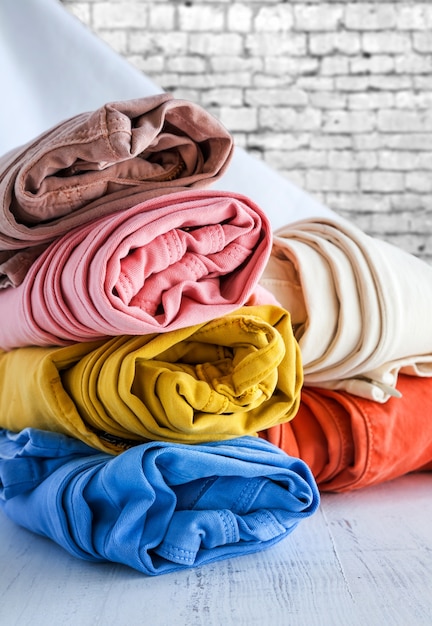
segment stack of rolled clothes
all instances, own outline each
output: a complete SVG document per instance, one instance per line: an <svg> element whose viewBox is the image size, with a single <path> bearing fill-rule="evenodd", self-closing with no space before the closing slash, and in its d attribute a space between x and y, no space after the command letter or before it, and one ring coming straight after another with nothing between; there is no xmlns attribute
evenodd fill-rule
<svg viewBox="0 0 432 626"><path fill-rule="evenodd" d="M318 508L320 491L346 491L389 480L411 471L432 469L432 331L428 320L432 305L432 267L396 247L369 236L345 220L324 216L292 222L274 232L267 216L247 195L208 189L228 168L233 140L220 123L196 105L164 95L112 104L63 122L29 144L6 155L0 163L0 255L2 323L0 327L0 506L17 523L51 538L81 559L121 562L148 574L158 574L262 549L282 539Z"/></svg>
<svg viewBox="0 0 432 626"><path fill-rule="evenodd" d="M163 94L136 100L109 104L65 121L28 144L9 153L0 161L0 268L2 320L0 336L0 504L5 513L22 526L54 540L74 555L87 560L121 562L147 574L157 574L263 549L282 539L318 508L320 494L308 464L258 435L291 420L299 410L303 373L300 351L289 313L259 281L270 258L272 239L270 222L260 208L245 196L206 188L224 173L232 153L232 139L219 122L198 106Z"/></svg>
<svg viewBox="0 0 432 626"><path fill-rule="evenodd" d="M344 491L379 483L412 471L432 469L432 327L429 316L432 309L432 266L390 244L367 235L347 221L320 217L298 221L275 231L272 254L259 282L277 296L281 304L290 311L294 330L303 357L304 383L299 411L294 421L267 430L261 435L290 453L298 455L309 464L321 490Z"/></svg>

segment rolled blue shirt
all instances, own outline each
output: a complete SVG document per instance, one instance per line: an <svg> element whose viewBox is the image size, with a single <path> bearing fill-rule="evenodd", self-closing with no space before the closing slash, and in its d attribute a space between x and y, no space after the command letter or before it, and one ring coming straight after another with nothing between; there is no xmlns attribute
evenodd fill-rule
<svg viewBox="0 0 432 626"><path fill-rule="evenodd" d="M305 518L313 514L319 506L318 490L310 469L302 460L290 456L265 440L250 436L198 445L165 443L158 441L137 445L116 456L100 452L75 439L60 434L28 428L17 434L0 428L0 505L6 514L19 525L55 541L74 556L94 562L119 562L148 575L156 575L262 550L283 539Z"/></svg>

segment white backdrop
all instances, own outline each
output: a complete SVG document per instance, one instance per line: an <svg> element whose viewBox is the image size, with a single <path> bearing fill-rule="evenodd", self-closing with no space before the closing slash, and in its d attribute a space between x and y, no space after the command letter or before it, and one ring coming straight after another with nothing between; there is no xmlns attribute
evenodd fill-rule
<svg viewBox="0 0 432 626"><path fill-rule="evenodd" d="M28 141L59 121L81 112L95 109L109 101L124 100L159 93L161 89L95 36L55 0L0 0L0 72L2 79L2 95L0 99L0 154ZM236 148L232 162L225 176L212 187L244 194L251 198L267 212L274 229L300 218L321 215L337 215L257 159Z"/></svg>

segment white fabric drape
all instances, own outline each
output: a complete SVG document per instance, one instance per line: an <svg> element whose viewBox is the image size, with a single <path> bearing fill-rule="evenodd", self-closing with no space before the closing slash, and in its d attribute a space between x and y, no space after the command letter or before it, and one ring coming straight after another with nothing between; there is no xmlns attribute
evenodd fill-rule
<svg viewBox="0 0 432 626"><path fill-rule="evenodd" d="M56 0L0 0L0 72L2 79L2 96L0 100L0 154L28 141L59 122L79 113L95 109L110 101L133 99L164 91L95 36ZM336 216L333 212L263 163L240 148L236 148L230 167L214 188L247 195L267 213L274 229L302 217L325 215Z"/></svg>

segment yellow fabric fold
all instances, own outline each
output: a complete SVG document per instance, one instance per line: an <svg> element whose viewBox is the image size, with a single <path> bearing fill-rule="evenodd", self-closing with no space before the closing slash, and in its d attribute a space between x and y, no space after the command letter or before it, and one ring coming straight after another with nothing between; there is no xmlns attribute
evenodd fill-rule
<svg viewBox="0 0 432 626"><path fill-rule="evenodd" d="M122 336L100 341L74 344L67 347L26 347L0 353L0 426L16 431L31 427L60 432L73 436L101 450L116 453L131 445L147 440L158 440L191 443L228 439L244 435L254 435L259 431L292 419L298 409L303 378L300 352L292 331L290 314L279 306L261 305L242 308L232 314L198 325L165 333L140 336Z"/></svg>

